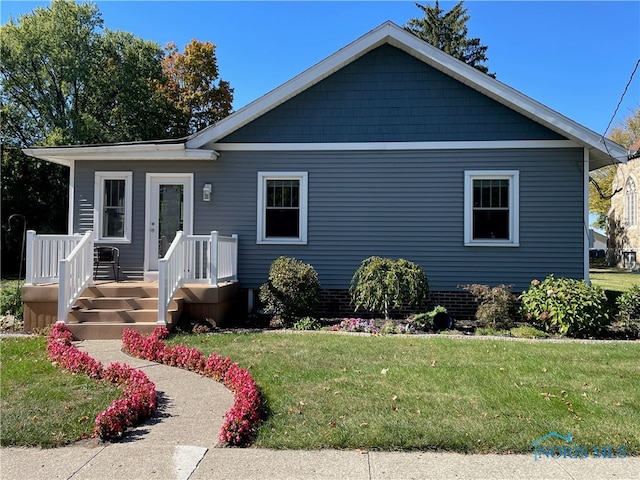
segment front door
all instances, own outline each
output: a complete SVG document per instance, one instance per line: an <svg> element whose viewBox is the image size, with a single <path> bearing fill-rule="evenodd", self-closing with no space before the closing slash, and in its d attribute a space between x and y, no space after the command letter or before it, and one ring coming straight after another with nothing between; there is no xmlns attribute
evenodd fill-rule
<svg viewBox="0 0 640 480"><path fill-rule="evenodd" d="M146 185L146 207L145 264L145 277L152 280L158 269L158 259L163 258L174 239L177 231L183 231L187 234L192 234L193 204L193 174L147 174Z"/></svg>

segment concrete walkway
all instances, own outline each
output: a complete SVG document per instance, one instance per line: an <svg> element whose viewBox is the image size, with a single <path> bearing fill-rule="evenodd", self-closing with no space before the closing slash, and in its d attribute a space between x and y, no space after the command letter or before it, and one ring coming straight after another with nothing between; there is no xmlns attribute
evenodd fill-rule
<svg viewBox="0 0 640 480"><path fill-rule="evenodd" d="M159 395L159 407L157 415L142 426L128 432L122 441L115 443L103 443L94 439L67 447L47 450L19 448L1 448L0 453L0 476L1 480L70 479L77 480L132 479L193 480L226 479L483 479L640 479L640 458L608 459L534 459L533 455L471 455L425 452L399 453L326 450L316 451L275 451L253 448L216 448L223 414L232 407L232 394L221 384L187 371L133 358L121 353L121 341L83 341L77 345L105 365L117 361L143 370L156 385Z"/></svg>

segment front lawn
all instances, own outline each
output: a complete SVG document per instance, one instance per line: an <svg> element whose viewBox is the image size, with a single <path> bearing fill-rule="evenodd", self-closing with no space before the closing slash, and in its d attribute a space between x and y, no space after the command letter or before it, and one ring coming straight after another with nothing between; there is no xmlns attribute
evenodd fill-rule
<svg viewBox="0 0 640 480"><path fill-rule="evenodd" d="M433 449L464 452L528 453L532 451L532 442L552 431L570 433L579 445L622 445L630 455L640 455L640 381L637 362L640 357L640 342L593 343L537 341L529 342L502 340L352 335L307 332L298 334L285 333L192 335L178 335L171 338L171 343L194 347L206 354L214 352L231 358L250 370L264 396L271 413L257 435L255 446L275 449L360 448L391 450Z"/></svg>
<svg viewBox="0 0 640 480"><path fill-rule="evenodd" d="M0 377L0 391L2 418L0 436L2 446L28 446L51 447L61 446L89 436L93 433L95 417L122 394L114 384L98 382L83 375L74 375L53 366L46 354L47 337L27 337L25 338L4 338L0 340L0 363L2 373Z"/></svg>

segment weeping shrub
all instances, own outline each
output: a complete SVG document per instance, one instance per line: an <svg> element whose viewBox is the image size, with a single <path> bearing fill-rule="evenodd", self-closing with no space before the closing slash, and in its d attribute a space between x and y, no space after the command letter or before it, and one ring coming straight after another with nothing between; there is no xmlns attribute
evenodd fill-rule
<svg viewBox="0 0 640 480"><path fill-rule="evenodd" d="M383 313L386 319L390 318L389 313L391 309L401 308L409 306L419 306L428 300L428 283L426 275L422 268L416 264L404 259L395 260L373 256L364 260L354 274L351 281L350 290L351 300L356 310L363 308L372 312Z"/></svg>

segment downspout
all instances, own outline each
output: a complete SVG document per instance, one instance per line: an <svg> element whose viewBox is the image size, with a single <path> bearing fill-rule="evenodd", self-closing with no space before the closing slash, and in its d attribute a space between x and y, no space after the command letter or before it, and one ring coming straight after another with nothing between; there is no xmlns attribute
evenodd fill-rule
<svg viewBox="0 0 640 480"><path fill-rule="evenodd" d="M588 285L591 285L589 273L589 152L586 146L583 150L583 221L584 227L583 264L584 262L583 271L583 278Z"/></svg>
<svg viewBox="0 0 640 480"><path fill-rule="evenodd" d="M67 235L74 235L74 208L75 186L75 160L72 160L70 164L69 176L68 209L68 230Z"/></svg>

